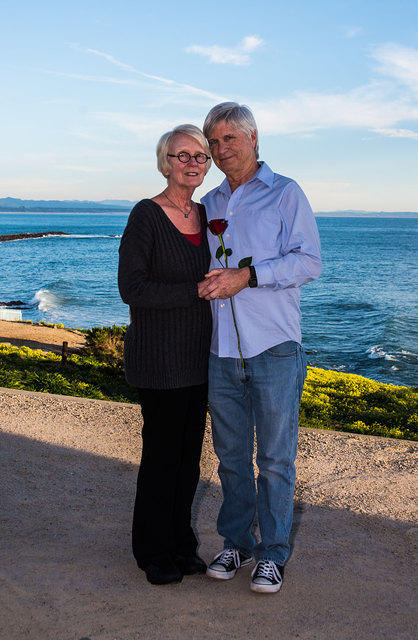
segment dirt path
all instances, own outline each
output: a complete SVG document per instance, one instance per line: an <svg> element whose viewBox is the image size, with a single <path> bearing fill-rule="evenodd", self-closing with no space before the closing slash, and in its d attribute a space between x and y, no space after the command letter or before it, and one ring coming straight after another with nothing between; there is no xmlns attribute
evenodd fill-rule
<svg viewBox="0 0 418 640"><path fill-rule="evenodd" d="M0 320L0 343L9 343L15 346L27 346L33 349L39 349L56 353L61 353L62 343L67 340L69 350L77 350L84 346L85 342L85 338L84 334L72 329L62 329L47 327L40 325L33 325L21 322L16 322Z"/></svg>
<svg viewBox="0 0 418 640"><path fill-rule="evenodd" d="M10 640L58 640L245 639L410 639L414 638L413 595L414 546L418 529L413 499L416 492L413 473L418 455L418 446L410 442L301 429L294 525L292 533L293 553L286 568L285 581L280 594L259 597L249 591L250 568L245 568L229 583L220 583L202 576L186 577L180 585L151 587L133 562L130 551L130 521L140 449L140 415L138 406L5 389L0 389L1 447L1 485L4 490L1 557L0 637ZM201 554L207 561L220 548L215 523L221 497L208 425L202 461L202 478L194 508L194 517L201 541Z"/></svg>

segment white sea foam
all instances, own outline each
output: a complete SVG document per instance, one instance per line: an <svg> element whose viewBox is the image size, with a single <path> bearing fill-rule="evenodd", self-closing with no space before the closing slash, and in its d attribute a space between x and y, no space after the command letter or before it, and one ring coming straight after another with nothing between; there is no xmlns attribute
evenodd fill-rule
<svg viewBox="0 0 418 640"><path fill-rule="evenodd" d="M51 311L58 308L59 304L58 297L54 293L47 289L41 289L36 292L34 296L30 302L30 304L37 304L39 310L44 311Z"/></svg>
<svg viewBox="0 0 418 640"><path fill-rule="evenodd" d="M404 355L412 356L416 357L417 355L416 353L408 351L409 350L401 350L401 354Z"/></svg>
<svg viewBox="0 0 418 640"><path fill-rule="evenodd" d="M382 345L375 345L366 350L366 353L369 354L368 358L374 359L381 358L385 358L387 354L384 350Z"/></svg>
<svg viewBox="0 0 418 640"><path fill-rule="evenodd" d="M374 359L383 358L388 361L397 361L400 359L394 355L389 353L384 350L383 345L376 345L367 349L366 353L369 354L368 358Z"/></svg>
<svg viewBox="0 0 418 640"><path fill-rule="evenodd" d="M73 239L96 238L121 238L123 235L112 235L90 234L70 234L60 235L50 234L46 234L40 237L32 238L20 238L9 241L10 242L20 242L26 240L43 240L44 238L65 239Z"/></svg>
<svg viewBox="0 0 418 640"><path fill-rule="evenodd" d="M58 237L70 239L80 239L99 238L120 238L123 236L119 235L110 235L90 234L72 234L68 236L55 236Z"/></svg>

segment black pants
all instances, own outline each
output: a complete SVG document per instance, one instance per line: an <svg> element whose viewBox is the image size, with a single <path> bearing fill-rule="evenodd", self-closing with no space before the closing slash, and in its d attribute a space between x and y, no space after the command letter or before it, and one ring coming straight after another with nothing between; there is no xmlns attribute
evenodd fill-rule
<svg viewBox="0 0 418 640"><path fill-rule="evenodd" d="M154 559L160 559L177 553L183 555L193 555L196 551L198 542L191 526L191 508L200 473L199 465L207 411L207 384L168 390L138 389L144 422L142 433L143 445L142 457L138 475L133 521L132 540L133 552L139 566L143 568Z"/></svg>

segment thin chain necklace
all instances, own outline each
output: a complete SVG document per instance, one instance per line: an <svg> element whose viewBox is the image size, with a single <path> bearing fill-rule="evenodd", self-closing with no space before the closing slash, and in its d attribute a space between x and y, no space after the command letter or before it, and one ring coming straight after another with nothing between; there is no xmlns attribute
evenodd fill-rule
<svg viewBox="0 0 418 640"><path fill-rule="evenodd" d="M185 218L188 219L191 212L192 212L193 206L192 202L190 203L190 207L188 212L186 213L177 205L167 196L165 192L163 192L163 194L170 203L180 211L181 211Z"/></svg>

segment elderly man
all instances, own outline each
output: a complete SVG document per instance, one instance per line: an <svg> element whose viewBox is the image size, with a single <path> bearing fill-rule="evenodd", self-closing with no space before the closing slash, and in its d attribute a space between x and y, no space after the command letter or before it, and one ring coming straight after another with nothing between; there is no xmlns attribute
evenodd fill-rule
<svg viewBox="0 0 418 640"><path fill-rule="evenodd" d="M215 450L220 461L219 470L223 493L223 502L218 519L218 532L224 539L224 550L216 556L206 572L211 577L226 580L232 578L240 567L256 561L250 586L253 591L269 593L278 591L282 585L283 567L289 555L289 536L292 524L299 404L306 375L306 362L301 343L300 318L300 286L320 276L321 266L319 237L313 213L303 192L293 180L273 172L265 162L258 161L258 135L255 120L248 107L229 102L217 105L208 113L204 127L214 161L227 178L203 198L209 220L224 219L228 224L221 237L208 233L211 252L211 271L199 286L199 296L212 301L213 326L209 378L209 400ZM254 425L256 429L258 477L256 486L253 467ZM257 513L261 540L257 543L253 531ZM215 268L225 264L225 252L228 257L228 268Z"/></svg>

